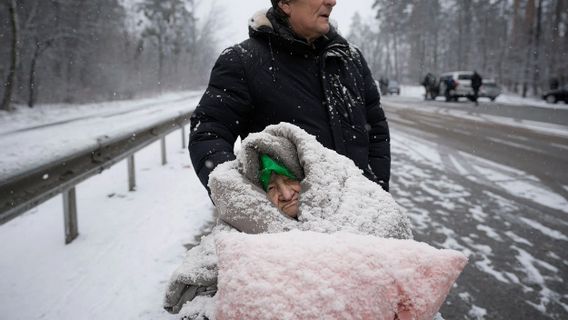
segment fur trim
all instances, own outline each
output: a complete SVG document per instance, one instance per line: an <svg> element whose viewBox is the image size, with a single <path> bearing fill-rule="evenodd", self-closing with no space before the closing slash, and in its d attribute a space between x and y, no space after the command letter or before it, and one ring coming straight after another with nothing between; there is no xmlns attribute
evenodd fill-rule
<svg viewBox="0 0 568 320"><path fill-rule="evenodd" d="M250 27L254 30L258 30L262 27L267 27L271 29L273 29L273 25L272 24L269 20L266 15L268 9L263 9L265 10L260 10L253 15L249 20L249 27Z"/></svg>

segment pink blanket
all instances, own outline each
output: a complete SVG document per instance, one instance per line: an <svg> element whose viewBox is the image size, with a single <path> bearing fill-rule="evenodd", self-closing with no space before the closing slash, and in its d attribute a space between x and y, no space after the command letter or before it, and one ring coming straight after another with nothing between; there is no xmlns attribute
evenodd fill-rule
<svg viewBox="0 0 568 320"><path fill-rule="evenodd" d="M432 320L445 299L450 289L467 262L467 258L457 251L436 249L426 244L410 240L385 239L344 233L327 234L293 231L288 233L251 235L241 233L220 235L217 241L217 251L219 262L218 293L216 316L217 320L230 319L386 319L417 319Z"/></svg>

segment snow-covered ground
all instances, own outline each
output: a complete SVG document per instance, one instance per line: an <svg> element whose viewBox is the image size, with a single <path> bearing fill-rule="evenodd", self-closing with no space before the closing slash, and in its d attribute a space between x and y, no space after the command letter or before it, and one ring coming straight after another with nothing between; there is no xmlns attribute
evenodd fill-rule
<svg viewBox="0 0 568 320"><path fill-rule="evenodd" d="M184 244L192 242L202 225L212 218L212 206L192 167L186 150L181 148L179 131L169 135L167 139L169 164L161 167L160 144L153 144L136 154L137 188L136 192L128 192L126 163L122 162L77 186L79 237L69 245L64 245L62 198L58 196L8 223L0 227L0 241L3 245L0 260L0 318L13 320L22 319L172 319L161 307L166 283L174 269L181 263L185 252Z"/></svg>
<svg viewBox="0 0 568 320"><path fill-rule="evenodd" d="M401 96L405 98L413 98L412 103L402 99L387 97L389 106L396 107L406 108L414 105L422 111L440 113L448 116L466 119L479 122L492 123L513 127L528 129L537 132L560 137L568 137L568 125L553 124L544 122L512 118L488 114L478 113L473 114L470 110L446 108L423 104L418 99L423 99L424 95L424 88L419 86L402 86L401 91ZM504 104L509 104L513 106L523 105L542 108L556 109L557 108L564 108L568 109L568 105L558 104L559 105L548 104L543 101L535 101L528 98L526 99L518 97L508 96L513 98L509 99L506 95L501 102L498 97L497 101ZM520 100L523 104L514 104L516 100Z"/></svg>
<svg viewBox="0 0 568 320"><path fill-rule="evenodd" d="M181 263L185 251L183 244L192 242L202 226L212 219L212 204L191 167L186 150L181 148L179 131L167 136L169 164L161 167L159 145L154 144L136 154L137 192L127 192L126 166L123 162L77 186L80 236L73 243L64 246L62 199L58 196L0 227L0 243L4 243L0 262L0 319L176 319L162 310L161 305L166 283L173 270ZM393 129L393 193L408 210L418 235L432 233L438 235L434 246L456 249L469 254L472 260L465 273L479 272L504 285L516 286L520 292L534 292L535 298L525 303L545 314L547 306L553 305L568 312L565 291L556 289L563 284L566 265L561 246L553 246L544 259L533 252L541 243L512 228L520 225L532 235L537 234L547 243L566 243L568 239L565 234L528 216L518 216L522 209L502 195L508 193L553 209L568 212L568 201L552 191L536 178L514 169L462 152L454 152L430 142L428 136L418 137ZM39 139L46 144L73 147L62 130L50 135L50 130L59 130L55 122L67 122L75 132L90 134L83 141L91 142L101 135L120 134L157 116L191 110L197 103L199 93L183 93L147 100L83 106L59 106L30 111L21 108L14 114L0 113L0 172L13 172L38 155L37 144L27 145L25 139ZM458 285L458 298L468 306L468 319L483 319L493 311L464 286ZM463 235L464 224L453 226L447 222L456 214L464 214L477 226ZM464 185L464 180L487 186L482 198ZM518 261L513 268L502 264L502 252ZM117 114L133 112L140 121L132 124ZM439 210L428 212L420 203L433 203ZM403 92L419 94L419 87L403 88ZM419 195L408 192L413 188L420 190ZM468 116L457 113L451 116ZM482 121L498 121L493 118ZM50 161L48 156L41 161Z"/></svg>
<svg viewBox="0 0 568 320"><path fill-rule="evenodd" d="M505 92L497 97L494 103L502 104L520 106L528 106L541 108L556 109L568 109L568 104L560 102L556 104L552 104L548 103L542 99L531 97L524 98L516 94L512 93ZM425 94L425 90L423 86L411 85L401 85L401 96L418 98L423 99ZM480 98L480 101L489 101L489 99L485 98ZM439 100L443 100L443 97L438 97Z"/></svg>
<svg viewBox="0 0 568 320"><path fill-rule="evenodd" d="M79 237L69 245L64 245L62 198L58 196L4 225L0 226L0 243L4 243L0 264L0 318L6 319L166 319L169 315L160 308L166 282L183 257L185 252L184 244L195 242L193 238L212 217L212 206L205 191L192 169L186 149L182 149L180 130L167 136L168 164L162 167L159 143L154 143L136 154L137 192L128 192L126 165L124 161L77 186L79 231ZM170 93L156 98L83 105L41 105L33 109L19 106L14 113L0 112L0 180L97 144L101 137L108 139L134 131L153 122L193 110L202 92Z"/></svg>

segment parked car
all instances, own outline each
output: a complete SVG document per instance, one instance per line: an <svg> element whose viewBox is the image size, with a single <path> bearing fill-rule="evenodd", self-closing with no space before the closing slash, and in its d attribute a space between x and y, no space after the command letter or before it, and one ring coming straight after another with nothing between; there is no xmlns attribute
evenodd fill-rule
<svg viewBox="0 0 568 320"><path fill-rule="evenodd" d="M461 97L469 97L473 96L473 90L471 86L471 79L473 75L473 71L456 71L454 72L449 72L441 74L440 79L440 84L439 95L444 96L446 95L446 89L448 82L448 80L452 80L454 84L454 89L449 90L449 96L446 97L446 100L451 101L449 100L457 101Z"/></svg>
<svg viewBox="0 0 568 320"><path fill-rule="evenodd" d="M391 80L388 83L387 89L387 93L390 94L395 94L400 95L401 92L400 85L397 81Z"/></svg>
<svg viewBox="0 0 568 320"><path fill-rule="evenodd" d="M568 85L565 85L564 87L554 90L549 91L543 94L543 99L547 101L549 103L556 103L559 101L563 101L568 104Z"/></svg>
<svg viewBox="0 0 568 320"><path fill-rule="evenodd" d="M496 101L494 100L502 93L502 89L498 86L495 80L492 79L482 80L482 85L480 89L479 96L480 97L484 97L488 98L492 101Z"/></svg>

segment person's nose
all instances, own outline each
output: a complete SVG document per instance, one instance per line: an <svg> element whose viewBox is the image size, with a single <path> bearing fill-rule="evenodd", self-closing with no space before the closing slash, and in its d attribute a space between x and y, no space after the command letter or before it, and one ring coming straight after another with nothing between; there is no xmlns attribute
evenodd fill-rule
<svg viewBox="0 0 568 320"><path fill-rule="evenodd" d="M282 201L288 201L292 199L294 194L294 191L290 186L286 185L282 185L280 188L280 193L281 197L280 197Z"/></svg>
<svg viewBox="0 0 568 320"><path fill-rule="evenodd" d="M324 0L324 4L327 6L334 7L336 4L336 0Z"/></svg>

